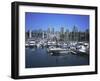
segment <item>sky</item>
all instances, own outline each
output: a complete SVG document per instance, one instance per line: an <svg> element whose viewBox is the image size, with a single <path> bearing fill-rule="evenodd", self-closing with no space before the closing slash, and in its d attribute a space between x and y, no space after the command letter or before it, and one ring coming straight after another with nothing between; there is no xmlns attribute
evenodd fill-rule
<svg viewBox="0 0 100 81"><path fill-rule="evenodd" d="M72 14L61 14L47 13L39 13L29 12L25 12L25 29L26 31L31 30L39 30L37 29L47 30L49 28L54 28L55 31L60 31L61 27L64 27L65 31L67 29L70 31L72 31L74 25L75 26L77 27L79 31L86 31L84 30L89 29L89 15L82 15L76 14L78 15Z"/></svg>

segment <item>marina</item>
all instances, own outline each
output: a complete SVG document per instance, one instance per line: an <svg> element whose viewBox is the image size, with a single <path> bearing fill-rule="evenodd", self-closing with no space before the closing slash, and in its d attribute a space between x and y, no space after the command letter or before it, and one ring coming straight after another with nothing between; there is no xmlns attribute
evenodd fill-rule
<svg viewBox="0 0 100 81"><path fill-rule="evenodd" d="M45 43L47 42L43 43L39 43L41 42L36 43L36 41L32 42L31 40L31 42L25 45L26 49L26 68L46 67L66 66L72 66L85 65L89 65L89 56L88 43L75 43L74 41L73 45L71 42L68 46L68 44L62 44L58 43L57 45L56 41L54 44L54 41L50 43L51 42Z"/></svg>
<svg viewBox="0 0 100 81"><path fill-rule="evenodd" d="M47 50L48 52L53 54L54 53L66 53L70 52L76 54L78 53L89 54L89 44L84 42L76 42L78 43L74 42L74 43L71 42L67 44L63 43L65 44L61 44L53 41L51 42L47 41L49 42L42 42L44 43L40 42L36 43L36 41L35 41L31 40L33 41L28 41L25 45L26 49L27 47L35 49L38 48L47 48Z"/></svg>

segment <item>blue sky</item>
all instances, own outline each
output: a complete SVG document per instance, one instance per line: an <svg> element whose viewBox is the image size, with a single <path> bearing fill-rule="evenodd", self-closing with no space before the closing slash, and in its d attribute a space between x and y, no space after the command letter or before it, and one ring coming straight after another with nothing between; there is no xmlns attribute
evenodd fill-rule
<svg viewBox="0 0 100 81"><path fill-rule="evenodd" d="M68 30L72 31L73 26L77 26L77 28L81 31L86 31L84 30L89 29L89 15L81 15L67 14L58 14L44 13L40 13L26 12L25 15L25 23L26 31L31 30L29 29L33 30L37 30L41 28L43 29L41 30L47 30L50 26L50 28L54 28L56 32L57 31L60 31L60 28L63 27L65 28L63 29L70 29Z"/></svg>

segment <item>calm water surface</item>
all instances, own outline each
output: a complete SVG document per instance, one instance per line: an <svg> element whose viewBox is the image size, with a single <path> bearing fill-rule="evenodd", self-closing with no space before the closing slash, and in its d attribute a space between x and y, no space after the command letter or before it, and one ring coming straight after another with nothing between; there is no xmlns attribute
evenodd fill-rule
<svg viewBox="0 0 100 81"><path fill-rule="evenodd" d="M27 68L31 68L44 67L49 67L64 66L74 66L85 65L89 65L89 56L88 55L76 54L76 55L71 53L65 54L56 54L52 55L49 53L48 53L46 48L39 48L35 49L31 48L26 48L25 64L26 69Z"/></svg>

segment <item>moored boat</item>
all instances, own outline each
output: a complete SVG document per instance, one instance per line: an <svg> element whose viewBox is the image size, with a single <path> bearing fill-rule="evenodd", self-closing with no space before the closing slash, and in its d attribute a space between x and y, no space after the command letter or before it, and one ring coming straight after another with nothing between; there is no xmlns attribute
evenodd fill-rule
<svg viewBox="0 0 100 81"><path fill-rule="evenodd" d="M54 54L59 54L66 53L66 55L69 51L66 49L58 47L49 47L48 50L49 53Z"/></svg>

